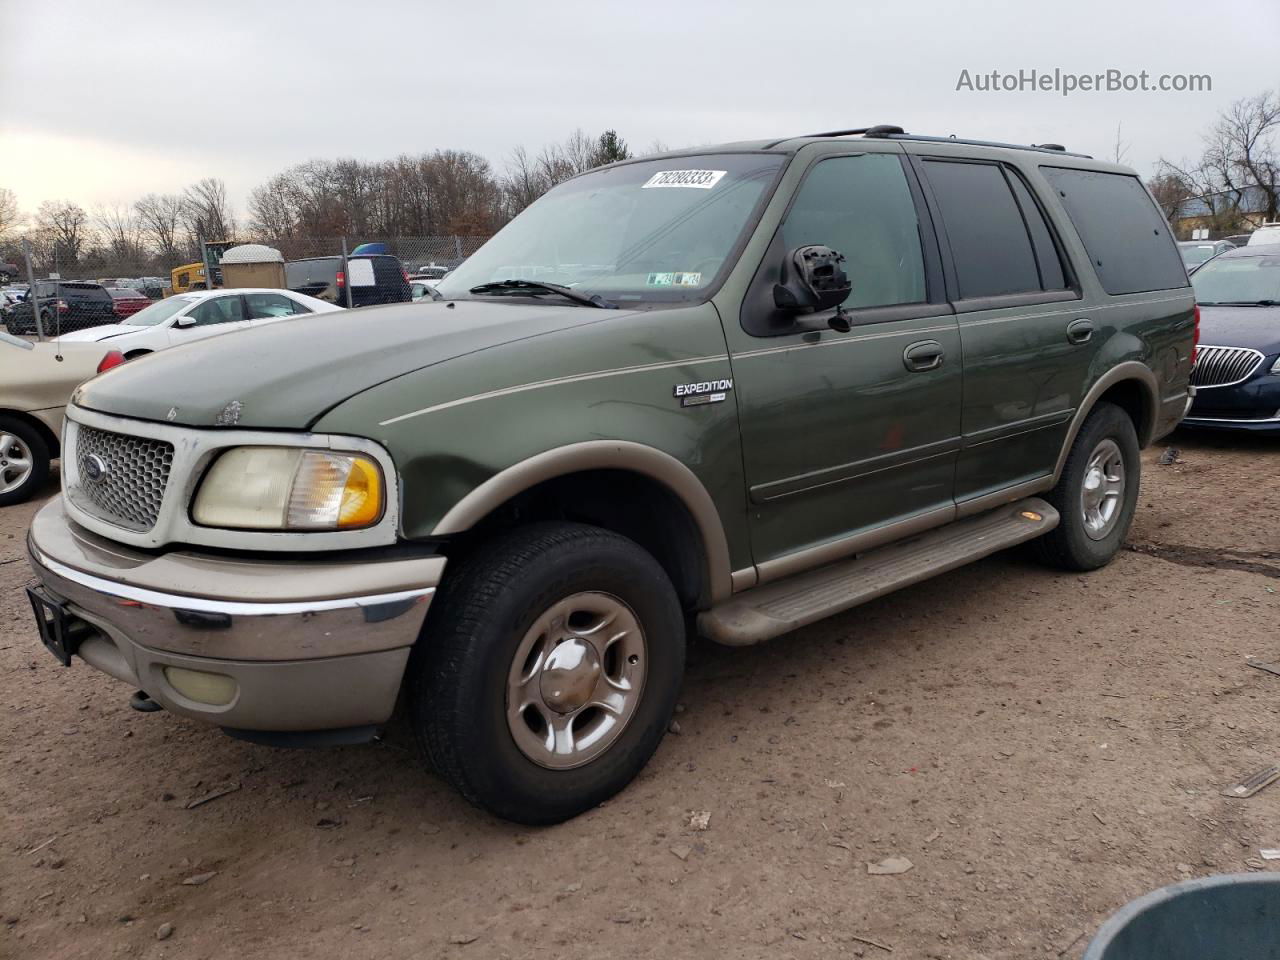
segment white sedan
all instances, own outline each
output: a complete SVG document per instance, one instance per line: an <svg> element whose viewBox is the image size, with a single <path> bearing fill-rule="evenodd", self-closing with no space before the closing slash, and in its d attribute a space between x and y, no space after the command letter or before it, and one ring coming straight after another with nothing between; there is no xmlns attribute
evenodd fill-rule
<svg viewBox="0 0 1280 960"><path fill-rule="evenodd" d="M306 295L279 289L227 289L184 293L158 301L115 324L97 326L61 335L61 341L104 341L130 359L170 347L214 336L252 328L303 315L333 312L344 308Z"/></svg>

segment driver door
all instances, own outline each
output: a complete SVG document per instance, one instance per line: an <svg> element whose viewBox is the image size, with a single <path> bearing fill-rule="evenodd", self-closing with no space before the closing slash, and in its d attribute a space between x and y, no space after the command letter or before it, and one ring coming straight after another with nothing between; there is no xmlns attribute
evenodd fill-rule
<svg viewBox="0 0 1280 960"><path fill-rule="evenodd" d="M741 427L753 551L761 582L952 520L955 470L960 435L962 363L957 322L943 291L940 261L931 221L913 174L899 150L818 157L808 168L744 300L740 324L726 320ZM826 324L835 311L796 316L776 309L772 291L789 250L808 244L824 244L843 254L853 291L844 305L852 329L840 333Z"/></svg>

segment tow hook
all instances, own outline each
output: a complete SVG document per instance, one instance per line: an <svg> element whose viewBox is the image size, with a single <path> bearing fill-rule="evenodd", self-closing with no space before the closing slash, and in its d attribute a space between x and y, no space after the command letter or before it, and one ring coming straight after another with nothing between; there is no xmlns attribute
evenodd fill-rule
<svg viewBox="0 0 1280 960"><path fill-rule="evenodd" d="M129 706L133 709L139 712L146 713L156 712L164 709L162 705L151 699L145 691L138 690L131 697L129 701Z"/></svg>

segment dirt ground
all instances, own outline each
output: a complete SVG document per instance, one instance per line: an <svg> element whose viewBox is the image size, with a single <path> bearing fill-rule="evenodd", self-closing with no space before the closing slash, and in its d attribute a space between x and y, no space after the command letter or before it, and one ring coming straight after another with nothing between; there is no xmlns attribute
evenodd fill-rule
<svg viewBox="0 0 1280 960"><path fill-rule="evenodd" d="M1280 784L1243 801L1221 797L1223 787L1280 761L1280 677L1245 666L1249 655L1280 661L1280 442L1178 435L1181 463L1156 465L1165 443L1147 452L1140 509L1129 549L1105 570L1088 576L1060 575L1005 554L751 650L694 645L678 725L641 777L615 800L561 827L531 830L496 821L469 806L419 766L403 730L370 746L295 752L248 745L168 714L141 715L127 708L128 689L82 665L64 670L38 645L21 587L28 579L21 543L34 504L0 513L0 950L3 958L379 958L889 957L930 958L1077 958L1100 921L1129 899L1183 877L1280 867L1258 859L1260 847L1280 847ZM908 857L908 873L870 876L867 863ZM238 783L240 789L188 810L188 801ZM688 825L690 811L711 812L705 832Z"/></svg>

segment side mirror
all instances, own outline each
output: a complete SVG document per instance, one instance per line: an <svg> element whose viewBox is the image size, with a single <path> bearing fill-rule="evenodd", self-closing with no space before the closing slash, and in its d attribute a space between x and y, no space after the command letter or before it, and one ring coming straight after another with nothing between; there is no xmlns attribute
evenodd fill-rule
<svg viewBox="0 0 1280 960"><path fill-rule="evenodd" d="M177 318L174 325L177 328L187 328L196 325L196 319L188 314Z"/></svg>
<svg viewBox="0 0 1280 960"><path fill-rule="evenodd" d="M780 275L781 282L774 285L774 301L777 308L788 312L803 313L838 308L850 295L852 286L843 267L845 259L843 255L824 245L806 245L794 249L786 256ZM849 329L845 320L844 329Z"/></svg>

